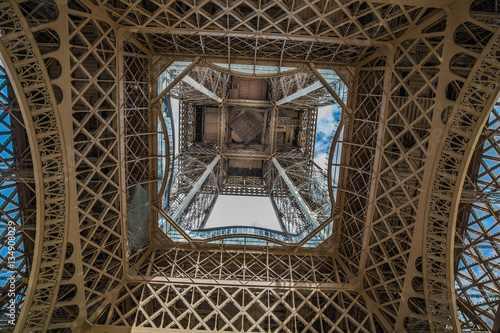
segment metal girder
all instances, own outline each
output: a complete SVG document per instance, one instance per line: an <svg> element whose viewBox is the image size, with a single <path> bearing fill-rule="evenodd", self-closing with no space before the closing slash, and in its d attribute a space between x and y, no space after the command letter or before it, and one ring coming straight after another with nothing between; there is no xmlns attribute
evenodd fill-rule
<svg viewBox="0 0 500 333"><path fill-rule="evenodd" d="M335 100L342 108L345 112L350 113L352 112L350 108L347 106L330 85L323 77L318 71L313 63L310 63L309 65L311 69L322 84L332 96Z"/></svg>
<svg viewBox="0 0 500 333"><path fill-rule="evenodd" d="M500 193L491 191L486 192L484 191L474 191L464 190L461 197L460 202L463 203L477 203L481 202L483 203L500 204Z"/></svg>
<svg viewBox="0 0 500 333"><path fill-rule="evenodd" d="M490 127L499 114L488 114L498 95L498 12L495 1L381 1L269 2L257 8L252 0L229 3L203 1L192 7L173 1L162 3L140 0L93 3L73 0L69 9L63 1L0 3L1 52L25 116L27 133L30 139L37 190L37 223L21 227L25 230L36 228L35 245L33 264L19 323L26 331L63 330L72 328L142 330L178 330L289 331L429 331L499 329L495 323L500 291L498 272L498 209L494 196L498 159L487 159L499 148L494 135L480 135L486 122ZM344 105L353 111L346 121L338 192L342 209L338 222L339 248L329 249L334 257L322 258L290 254L290 247L237 246L225 243L199 245L194 241L182 249L158 230L150 247L124 259L127 184L150 181L155 171L154 133L145 131L153 118L146 110L152 94L148 72L159 51L179 55L243 59L257 65L271 60L278 64L314 62L355 64L356 72L352 98ZM200 72L192 75L194 81L218 97L219 78ZM273 157L276 132L269 132L270 150L258 157ZM475 153L479 156L476 172L467 170ZM134 42L127 41L129 29L136 29ZM184 138L194 133L193 128L183 129ZM469 194L488 187L485 195ZM275 127L277 107L270 122ZM350 290L332 290L345 284ZM196 120L192 110L187 123ZM195 96L201 104L209 98ZM317 248L298 251L317 253ZM161 34L162 28L174 33Z"/></svg>
<svg viewBox="0 0 500 333"><path fill-rule="evenodd" d="M12 170L0 170L0 179L5 180L16 181L20 182L35 183L35 179L34 177L33 170L31 169L14 169Z"/></svg>
<svg viewBox="0 0 500 333"><path fill-rule="evenodd" d="M133 34L136 39L144 43L153 51L175 54L222 55L230 58L241 57L252 59L254 63L259 63L264 59L279 59L281 64L283 58L299 56L311 61L352 63L361 55L372 53L378 48L388 44L411 27L431 9L436 7L416 5L409 6L397 1L389 3L365 2L355 2L347 4L339 0L322 3L290 3L274 0L258 6L254 3L246 0L236 3L226 3L208 1L189 9L167 3L153 6L139 1L125 1L121 0L111 4L107 3L105 8L115 21ZM222 22L223 18L230 18L231 24Z"/></svg>
<svg viewBox="0 0 500 333"><path fill-rule="evenodd" d="M273 103L270 101L249 100L243 99L224 99L224 104L228 106L242 106L263 107L272 107Z"/></svg>
<svg viewBox="0 0 500 333"><path fill-rule="evenodd" d="M30 277L21 311L17 320L14 324L18 331L28 330L43 331L49 327L50 319L55 307L61 283L63 267L66 250L68 218L67 192L64 190L69 186L67 153L63 148L66 137L61 130L61 120L53 89L49 82L49 75L34 36L18 4L11 4L3 2L1 6L0 28L4 31L0 37L0 52L24 119L30 146L37 192L36 201L36 238ZM32 77L24 77L15 73L31 73ZM11 47L12 43L17 43L16 49ZM6 28L10 23L14 26ZM47 139L52 144L46 144ZM46 119L43 123L39 119Z"/></svg>
<svg viewBox="0 0 500 333"><path fill-rule="evenodd" d="M214 100L220 103L222 102L222 98L221 98L211 91L209 90L193 79L191 77L187 76L182 79L183 82L185 82L193 87L200 92L204 94Z"/></svg>
<svg viewBox="0 0 500 333"><path fill-rule="evenodd" d="M143 27L134 27L126 29L133 33L157 34L194 36L211 37L218 37L257 38L261 38L264 40L278 40L298 42L307 42L331 44L370 46L374 46L378 47L387 45L388 42L372 40L364 40L352 38L334 38L321 35L315 35L307 36L296 34L277 34L277 31L273 32L261 32L257 33L254 32L219 30L197 29L169 28Z"/></svg>
<svg viewBox="0 0 500 333"><path fill-rule="evenodd" d="M186 209L189 205L196 194L197 194L208 177L212 172L220 159L220 155L217 155L207 167L205 171L197 181L190 191L186 196L181 203L171 215L172 219L178 221Z"/></svg>
<svg viewBox="0 0 500 333"><path fill-rule="evenodd" d="M239 287L243 285L252 288L259 288L266 287L287 289L291 288L304 289L316 289L321 288L327 290L354 290L354 285L347 283L330 283L322 281L323 282L307 282L261 281L244 281L236 279L232 280L228 279L216 279L210 280L202 278L165 277L163 276L145 276L135 275L130 277L130 283L139 282L164 283L168 282L176 284L194 284L202 286L210 286L225 285L231 287Z"/></svg>
<svg viewBox="0 0 500 333"><path fill-rule="evenodd" d="M321 82L316 82L316 83L307 87L288 96L283 98L276 102L276 105L280 105L285 104L296 99L308 94L311 92L316 90L324 86L325 85Z"/></svg>
<svg viewBox="0 0 500 333"><path fill-rule="evenodd" d="M196 67L200 60L198 56L190 65L171 82L153 99L152 104L154 104L161 100L166 94L182 80L189 83L188 81L185 81L186 77L186 75L190 73L193 68Z"/></svg>
<svg viewBox="0 0 500 333"><path fill-rule="evenodd" d="M297 189L288 176L285 171L274 156L271 161L272 161L282 179L284 180L291 193L302 211L304 213L307 220L312 226L317 227L319 224L314 215L304 200L299 193L298 189Z"/></svg>

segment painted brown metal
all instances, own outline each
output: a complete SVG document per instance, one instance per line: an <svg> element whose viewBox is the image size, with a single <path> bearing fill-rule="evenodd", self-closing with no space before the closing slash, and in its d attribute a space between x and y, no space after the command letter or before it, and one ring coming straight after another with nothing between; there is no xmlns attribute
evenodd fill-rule
<svg viewBox="0 0 500 333"><path fill-rule="evenodd" d="M496 1L465 0L440 2L398 1L238 1L233 3L184 1L48 1L0 2L0 50L24 118L33 160L33 176L12 173L2 178L36 181L37 217L31 273L16 331L82 332L86 331L197 330L275 332L322 332L345 331L370 332L458 331L465 329L493 329L500 297L496 247L498 235L486 229L472 208L482 209L500 225L493 201L479 192L473 169L485 141L498 149L498 143L483 129L500 92L498 8ZM276 102L314 83L314 68L349 64L350 98L344 105L342 151L336 201L336 233L319 249L291 246L267 247L216 245L193 241L186 245L175 243L154 226L151 245L127 258L126 207L130 188L136 184L157 182L156 161L157 110L148 103L159 101L154 78L175 59L202 57L227 62L283 66L313 63L289 74L265 77L272 86L270 93ZM227 108L240 106L227 94L230 71L222 73L201 61L184 74L223 100L220 128L227 122ZM186 144L193 136L194 105L220 105L181 81L171 92L191 98L181 105L181 139ZM276 132L265 133L271 149L243 154L268 158L276 151ZM270 127L276 128L278 108L263 102ZM309 99L302 95L296 102L307 101L307 108L315 108L314 99L332 92L327 86ZM473 228L479 230L473 236L490 246L495 255L485 258L478 241L470 243ZM196 152L197 160L209 159L211 152L200 146ZM59 76L48 59L55 59L61 64ZM165 214L155 201L154 216ZM469 290L478 290L480 302L471 297ZM485 274L479 277L473 270L479 267ZM495 167L485 166L493 175ZM477 264L465 263L472 257ZM500 187L492 180L490 188Z"/></svg>

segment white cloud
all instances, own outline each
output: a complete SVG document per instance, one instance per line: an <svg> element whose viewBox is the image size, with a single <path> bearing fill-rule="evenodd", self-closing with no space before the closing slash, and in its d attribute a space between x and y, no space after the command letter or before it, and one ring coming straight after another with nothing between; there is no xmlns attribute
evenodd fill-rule
<svg viewBox="0 0 500 333"><path fill-rule="evenodd" d="M327 168L328 160L328 155L325 153L321 154L316 154L315 159L314 157L314 162L324 170L328 169Z"/></svg>
<svg viewBox="0 0 500 333"><path fill-rule="evenodd" d="M316 132L317 140L316 138L315 155L315 162L326 169L327 165L327 161L325 161L325 157L328 153L332 138L334 133L338 126L340 119L340 107L337 105L330 105L318 109L318 115Z"/></svg>
<svg viewBox="0 0 500 333"><path fill-rule="evenodd" d="M246 196L220 195L208 220L205 228L223 227L232 226L252 226L281 231L281 228L273 208L269 197L254 197Z"/></svg>

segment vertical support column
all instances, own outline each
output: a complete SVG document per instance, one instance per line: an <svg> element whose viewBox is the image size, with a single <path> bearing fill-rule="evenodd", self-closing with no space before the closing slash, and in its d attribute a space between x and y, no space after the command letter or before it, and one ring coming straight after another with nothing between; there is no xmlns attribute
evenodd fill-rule
<svg viewBox="0 0 500 333"><path fill-rule="evenodd" d="M264 113L264 121L263 126L262 137L261 141L263 145L265 145L267 137L266 136L266 132L268 119L269 111L267 108L266 111Z"/></svg>
<svg viewBox="0 0 500 333"><path fill-rule="evenodd" d="M122 253L127 254L127 245L128 239L126 222L127 224L127 212L126 207L127 203L126 174L126 156L125 137L126 133L125 116L125 102L126 98L124 97L125 89L124 78L125 80L123 51L124 43L124 30L117 30L117 79L118 83L117 94L117 101L116 105L117 109L118 162L118 168L119 172L118 176L119 180L118 182L119 186L120 204L120 221L122 233ZM128 258L124 254L123 259L125 266L128 262Z"/></svg>
<svg viewBox="0 0 500 333"><path fill-rule="evenodd" d="M73 264L75 268L74 275L66 282L70 282L77 286L83 286L85 283L85 277L83 273L82 255L82 243L80 237L80 222L78 204L77 175L75 156L74 124L72 112L72 104L74 100L72 96L73 83L71 77L72 68L71 61L71 54L64 52L55 52L53 56L61 63L61 74L59 78L51 81L51 83L56 84L63 90L63 99L59 105L59 109L65 111L59 113L61 118L61 128L65 138L63 147L68 157L67 162L67 166L70 171L67 189L68 197L66 204L68 217L68 242L71 246L73 250L73 255L66 259L64 263ZM58 0L59 17L58 32L60 36L60 50L70 50L69 28L70 24L67 19L68 15L68 8L65 1ZM76 288L76 294L72 301L80 306L78 316L74 323L77 327L84 327L87 319L87 310L85 296L85 291L83 287Z"/></svg>
<svg viewBox="0 0 500 333"><path fill-rule="evenodd" d="M158 134L159 132L158 125L160 121L159 119L162 115L161 102L160 105L160 109L151 109L151 103L148 103L148 111L149 133L156 133L154 134L148 135L149 143L148 141L150 155L160 157L158 153ZM157 201L161 199L158 196L158 182L152 180L158 177L158 158L150 158L149 169L150 181L149 185L150 193L150 217L153 217L156 212L152 207L151 200ZM152 97L151 92L152 71L148 70L148 75L147 79L148 85L147 89L148 95L147 100L150 101ZM150 62L152 61L150 56L147 61L147 67L151 70ZM156 221L159 219L155 218L150 221ZM163 135L167 136L168 132Z"/></svg>
<svg viewBox="0 0 500 333"><path fill-rule="evenodd" d="M226 142L227 142L226 138L227 120L228 107L224 104L220 107L219 120L219 142L218 144L220 152L225 152L227 147L226 146Z"/></svg>
<svg viewBox="0 0 500 333"><path fill-rule="evenodd" d="M153 103L153 96L155 96L158 91L158 79L155 80L156 74L153 69L153 63L151 55L148 59L148 99L149 103L148 107L149 115L152 117L158 116L159 117L163 117L162 110L161 108L163 99L160 99ZM153 182L149 188L150 196L150 208L149 212L151 221L158 221L158 213L156 208L155 210L155 206L160 207L162 206L162 197L159 196L159 192L163 194L166 184L162 184L160 191L158 188L158 182ZM152 150L153 154L158 155L158 150L157 139ZM154 229L151 225L150 230L150 234ZM164 133L165 136L168 136L168 133ZM150 124L155 124L154 120ZM166 159L166 163L168 163L169 159ZM169 155L169 151L165 152ZM156 174L158 174L158 170L156 170ZM150 235L150 239L152 239L152 235ZM159 129L155 129L156 132Z"/></svg>
<svg viewBox="0 0 500 333"><path fill-rule="evenodd" d="M272 110L270 110L271 114L270 125L269 135L267 139L268 143L266 147L266 152L269 156L270 155L274 154L276 149L276 128L278 113L278 107L275 105Z"/></svg>
<svg viewBox="0 0 500 333"><path fill-rule="evenodd" d="M314 160L315 149L316 133L316 125L317 121L318 107L315 108L310 108L304 111L301 121L302 123L301 125L302 129L300 133L300 137L301 145L304 149L304 155Z"/></svg>
<svg viewBox="0 0 500 333"><path fill-rule="evenodd" d="M359 276L363 276L365 271L365 263L367 259L369 246L370 236L372 232L372 225L375 208L375 202L379 191L377 191L379 181L381 164L382 160L385 131L387 124L388 103L389 85L391 82L391 73L393 69L393 60L391 56L386 56L386 65L382 90L382 94L381 103L378 110L376 111L379 115L379 119L377 136L375 148L375 153L372 171L368 202L368 206L366 215L366 219L362 242L362 247L363 251L361 255L359 271Z"/></svg>

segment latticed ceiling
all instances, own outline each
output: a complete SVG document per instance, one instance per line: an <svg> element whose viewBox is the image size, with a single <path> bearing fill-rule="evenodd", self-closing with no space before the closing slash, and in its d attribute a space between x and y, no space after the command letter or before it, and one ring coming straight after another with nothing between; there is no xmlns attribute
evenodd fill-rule
<svg viewBox="0 0 500 333"><path fill-rule="evenodd" d="M500 148L497 129L500 110L494 108L500 92L500 37L498 0L417 1L411 0L255 1L72 0L4 1L0 1L0 133L0 238L1 331L98 332L124 331L376 332L500 331L498 172ZM167 95L181 97L181 116L195 124L198 107L242 109L244 102L230 97L230 77L265 80L268 99L254 103L261 115L282 108L311 109L334 102L342 108L340 161L335 161L335 149L330 149L327 183L317 191L332 199L328 210L318 209L309 216L328 215L313 231L298 242L272 239L267 235L241 236L242 246L232 243L233 234L198 240L178 225L164 206L166 189L177 186L179 207L186 197L197 198L192 187L210 167L220 173L227 158L239 154L229 148L215 157L202 145L186 146L197 135L196 127L182 127L176 138L191 152L171 163L173 141ZM300 213L316 197L304 184L308 163L295 164L296 150L289 150L266 162L275 166L276 187L268 189L278 197L292 198L292 184L306 204L298 204ZM144 226L150 240L140 250L133 248L128 230L129 203L138 186L149 191L149 220ZM190 167L183 183L166 184L175 162ZM342 80L349 97L339 96L339 88L326 79L325 71L334 71ZM210 190L204 198L219 194L218 178L206 176ZM186 64L176 69L163 86L157 81L175 62ZM207 140L222 148L224 125ZM272 148L244 152L265 160ZM271 124L261 125L264 130L247 140L262 140ZM313 113L303 113L302 124L314 124ZM257 181L246 191L265 195ZM209 201L197 200L199 208L210 209ZM263 74L257 68L264 65L275 69ZM254 72L234 73L250 65ZM234 182L226 191L242 187ZM303 92L317 85L312 94Z"/></svg>

